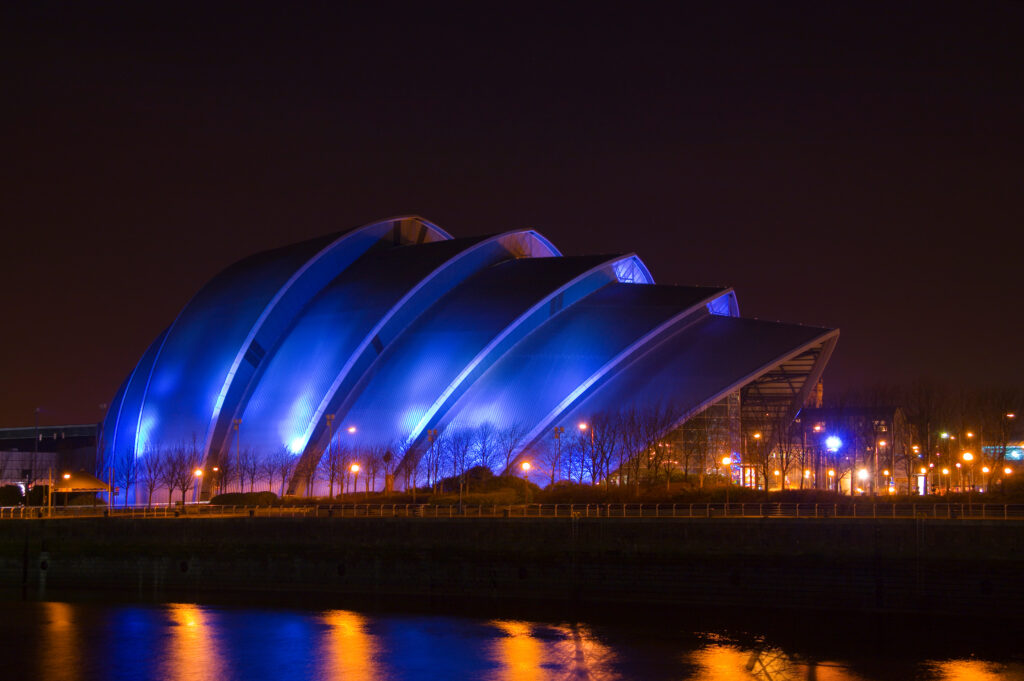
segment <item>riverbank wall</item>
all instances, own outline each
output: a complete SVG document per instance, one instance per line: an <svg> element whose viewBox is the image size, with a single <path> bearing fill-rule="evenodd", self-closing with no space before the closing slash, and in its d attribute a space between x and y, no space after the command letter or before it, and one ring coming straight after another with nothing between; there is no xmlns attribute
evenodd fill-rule
<svg viewBox="0 0 1024 681"><path fill-rule="evenodd" d="M0 520L0 588L39 598L64 590L98 592L113 591L156 599L164 592L204 594L259 592L458 599L702 607L738 607L868 613L951 614L1022 618L1024 613L1024 522L920 519L573 519L249 518L92 519Z"/></svg>

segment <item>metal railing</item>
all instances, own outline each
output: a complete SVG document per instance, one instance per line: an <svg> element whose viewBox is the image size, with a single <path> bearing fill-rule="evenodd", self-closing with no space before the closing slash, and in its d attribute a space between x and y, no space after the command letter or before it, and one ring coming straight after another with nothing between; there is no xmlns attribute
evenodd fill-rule
<svg viewBox="0 0 1024 681"><path fill-rule="evenodd" d="M0 507L0 519L19 519L97 517L140 518L258 517L435 518L684 518L757 518L828 519L832 518L885 519L931 518L938 519L1024 520L1024 504L941 504L888 503L830 504L797 503L595 504L465 504L461 505L411 504L352 504L260 506L200 504L119 507L91 506L67 507Z"/></svg>

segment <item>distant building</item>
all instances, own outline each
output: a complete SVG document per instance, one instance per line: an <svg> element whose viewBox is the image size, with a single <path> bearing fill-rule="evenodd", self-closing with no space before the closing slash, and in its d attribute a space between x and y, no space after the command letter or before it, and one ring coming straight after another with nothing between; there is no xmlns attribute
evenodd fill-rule
<svg viewBox="0 0 1024 681"><path fill-rule="evenodd" d="M890 491L903 494L921 492L919 481L921 460L913 448L913 432L902 408L895 406L871 407L810 408L802 410L799 420L802 442L809 451L814 477L827 484L819 486L849 493L852 479L853 492L869 494L874 493L884 494Z"/></svg>
<svg viewBox="0 0 1024 681"><path fill-rule="evenodd" d="M84 424L32 427L0 428L0 482L5 484L30 482L29 484L46 480L50 471L54 473L83 470L90 472L96 470L96 457L99 424Z"/></svg>

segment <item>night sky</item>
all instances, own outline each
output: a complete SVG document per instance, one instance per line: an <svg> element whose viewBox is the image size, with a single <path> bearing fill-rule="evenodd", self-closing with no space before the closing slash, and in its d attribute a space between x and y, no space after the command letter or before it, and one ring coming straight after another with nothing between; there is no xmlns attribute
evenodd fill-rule
<svg viewBox="0 0 1024 681"><path fill-rule="evenodd" d="M505 14L487 2L441 12L435 3L340 9L348 3L237 4L238 11L177 3L83 9L26 2L0 8L0 68L2 75L0 426L30 425L38 405L43 423L94 422L147 345L210 276L249 253L398 214L421 214L459 237L533 226L568 254L636 251L660 283L734 285L743 315L841 328L842 336L825 378L826 392L929 376L969 385L1023 383L1021 230L1024 225L1024 3L707 3L658 13L634 2L598 12L597 2L572 10L516 3Z"/></svg>

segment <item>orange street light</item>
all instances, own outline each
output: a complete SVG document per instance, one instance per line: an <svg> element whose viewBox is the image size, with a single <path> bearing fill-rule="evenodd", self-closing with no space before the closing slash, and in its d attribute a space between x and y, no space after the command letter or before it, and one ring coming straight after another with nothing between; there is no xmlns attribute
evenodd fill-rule
<svg viewBox="0 0 1024 681"><path fill-rule="evenodd" d="M350 467L350 471L355 474L357 474L360 470L360 465L357 463L353 463Z"/></svg>
<svg viewBox="0 0 1024 681"><path fill-rule="evenodd" d="M200 469L196 469L194 472L194 476L197 477L197 478L202 476L203 475L203 471Z"/></svg>
<svg viewBox="0 0 1024 681"><path fill-rule="evenodd" d="M727 466L731 465L732 461L731 457L725 456L722 460L722 465Z"/></svg>
<svg viewBox="0 0 1024 681"><path fill-rule="evenodd" d="M1004 474L1007 475L1011 475L1013 472L1012 468L1008 467L1004 468Z"/></svg>
<svg viewBox="0 0 1024 681"><path fill-rule="evenodd" d="M990 472L990 468L987 466L983 466L982 468L982 472L985 474L987 474Z"/></svg>
<svg viewBox="0 0 1024 681"><path fill-rule="evenodd" d="M346 431L350 434L353 434L357 432L357 428L353 425L354 426L349 426Z"/></svg>
<svg viewBox="0 0 1024 681"><path fill-rule="evenodd" d="M64 473L62 477L63 477L63 479L67 480L71 478L71 474L69 473Z"/></svg>
<svg viewBox="0 0 1024 681"><path fill-rule="evenodd" d="M967 462L969 462L973 460L974 459L974 455L970 452L964 452L962 456L963 460Z"/></svg>
<svg viewBox="0 0 1024 681"><path fill-rule="evenodd" d="M587 430L588 426L585 422L580 422L578 425L579 430L583 431Z"/></svg>
<svg viewBox="0 0 1024 681"><path fill-rule="evenodd" d="M754 439L760 439L762 436L763 435L759 432L755 432L753 435Z"/></svg>

